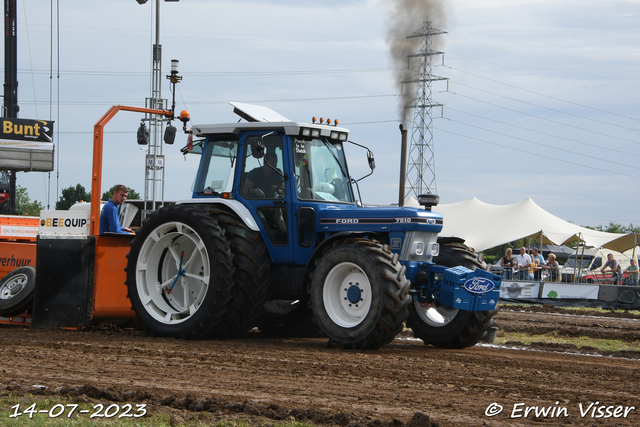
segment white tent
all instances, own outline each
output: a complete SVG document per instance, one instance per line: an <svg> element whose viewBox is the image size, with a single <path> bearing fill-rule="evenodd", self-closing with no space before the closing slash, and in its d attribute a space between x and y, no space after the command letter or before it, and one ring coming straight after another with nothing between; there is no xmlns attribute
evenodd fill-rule
<svg viewBox="0 0 640 427"><path fill-rule="evenodd" d="M583 241L587 246L602 247L621 252L634 248L638 245L638 237L637 233L623 234L602 232L575 225L551 214L540 207L530 198L512 205L490 205L473 197L465 201L451 204L438 205L433 210L443 214L444 224L440 237L459 237L465 239L466 245L480 251L527 237L533 238L540 243L549 243L559 245L578 240ZM416 200L409 197L405 202L405 206L419 206Z"/></svg>

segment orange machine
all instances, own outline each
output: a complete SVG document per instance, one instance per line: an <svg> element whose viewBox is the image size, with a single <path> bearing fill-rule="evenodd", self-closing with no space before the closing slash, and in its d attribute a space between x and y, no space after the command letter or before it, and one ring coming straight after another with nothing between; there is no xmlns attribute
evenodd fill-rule
<svg viewBox="0 0 640 427"><path fill-rule="evenodd" d="M41 233L37 243L38 264L31 326L35 328L66 327L80 328L89 326L93 321L103 319L136 319L127 295L125 268L132 235L110 234L99 235L100 201L96 198L92 199L88 221L88 230L75 235L60 235L57 231L48 235ZM120 110L173 117L173 111L121 106L114 106L95 124L94 131L92 180L91 193L99 195L101 191L103 144L103 128Z"/></svg>
<svg viewBox="0 0 640 427"><path fill-rule="evenodd" d="M33 294L34 280L33 275L22 274L26 267L36 267L36 241L38 230L39 218L23 216L9 216L1 215L0 220L0 290L3 300L0 309L0 323L19 324L27 325L30 320L30 314L23 311L25 304L21 297L19 301L13 300L15 305L5 297L12 294L17 289L30 294L25 297L30 300ZM33 283L27 283L30 279Z"/></svg>

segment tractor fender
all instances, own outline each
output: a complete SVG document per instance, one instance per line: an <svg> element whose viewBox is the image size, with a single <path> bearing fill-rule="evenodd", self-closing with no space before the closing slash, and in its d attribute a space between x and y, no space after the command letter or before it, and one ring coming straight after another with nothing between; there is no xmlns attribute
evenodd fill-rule
<svg viewBox="0 0 640 427"><path fill-rule="evenodd" d="M177 201L176 204L216 204L223 205L231 209L244 223L250 230L258 232L261 231L256 220L248 209L243 204L236 200L231 199L213 198L192 198L190 199L182 199Z"/></svg>
<svg viewBox="0 0 640 427"><path fill-rule="evenodd" d="M313 268L316 259L322 255L325 249L333 244L333 242L351 237L378 236L374 233L369 231L344 231L333 234L326 239L321 242L319 246L315 249L308 262L305 275L305 283L308 283L309 277L309 273Z"/></svg>

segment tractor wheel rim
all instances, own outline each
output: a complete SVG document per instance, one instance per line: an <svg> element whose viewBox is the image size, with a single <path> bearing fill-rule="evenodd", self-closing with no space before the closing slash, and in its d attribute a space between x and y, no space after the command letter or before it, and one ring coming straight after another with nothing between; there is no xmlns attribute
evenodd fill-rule
<svg viewBox="0 0 640 427"><path fill-rule="evenodd" d="M430 306L423 307L421 303L415 301L414 306L421 320L432 327L442 327L448 325L456 316L458 312L458 309L440 306L436 306L428 307Z"/></svg>
<svg viewBox="0 0 640 427"><path fill-rule="evenodd" d="M351 328L357 326L365 319L371 308L372 298L373 297L371 284L366 274L358 265L348 262L343 262L333 267L327 276L324 284L323 293L324 307L331 320L339 326L346 328Z"/></svg>
<svg viewBox="0 0 640 427"><path fill-rule="evenodd" d="M208 253L203 241L194 229L182 222L168 222L161 225L151 232L142 245L136 266L136 282L140 299L146 311L156 320L166 325L181 323L193 316L200 307L207 293L209 285L210 269Z"/></svg>

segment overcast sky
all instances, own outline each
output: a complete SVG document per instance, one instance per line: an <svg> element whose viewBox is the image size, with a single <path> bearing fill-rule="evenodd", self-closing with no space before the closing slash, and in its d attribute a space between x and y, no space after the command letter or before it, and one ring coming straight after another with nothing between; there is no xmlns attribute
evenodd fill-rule
<svg viewBox="0 0 640 427"><path fill-rule="evenodd" d="M359 184L365 204L397 203L400 149L399 112L400 94L389 42L402 42L428 18L448 34L437 37L437 48L445 54L434 59L433 74L450 79L433 83L433 98L445 107L433 109L437 192L445 205L474 197L491 204L513 204L530 197L545 210L580 225L606 225L611 221L638 225L640 140L640 2L595 0L453 0L445 2L411 1L242 1L185 0L161 3L161 43L163 47L163 76L169 73L171 59L179 59L183 81L178 85L177 110L188 109L195 124L236 121L229 100L266 105L292 120L308 122L313 115L340 119L340 125L351 129L350 139L371 148L376 156L377 171ZM80 183L90 190L92 127L112 105L144 106L145 96L149 98L155 0L141 6L134 0L60 0L58 49L55 12L41 0L18 0L18 100L21 118L56 120L55 137L60 160L54 173L18 173L18 184L27 188L30 197L46 203L49 194L52 210L61 189ZM121 182L144 194L145 153L134 142L141 116L123 111L106 126L103 190ZM187 137L180 133L174 146L166 146L165 199L189 198L196 162L178 154ZM368 173L364 150L348 148L350 172L356 178ZM393 23L401 22L397 36L388 37ZM169 86L165 78L161 95L170 99ZM404 9L412 20L402 21Z"/></svg>

